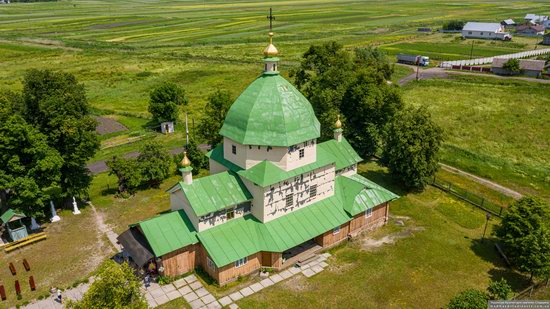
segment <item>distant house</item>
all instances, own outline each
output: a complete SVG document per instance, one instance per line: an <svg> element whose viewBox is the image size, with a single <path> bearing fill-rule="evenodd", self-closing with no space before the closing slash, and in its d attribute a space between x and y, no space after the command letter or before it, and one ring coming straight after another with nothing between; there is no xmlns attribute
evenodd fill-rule
<svg viewBox="0 0 550 309"><path fill-rule="evenodd" d="M430 28L422 27L417 29L418 32L422 32L431 33L432 31L432 29Z"/></svg>
<svg viewBox="0 0 550 309"><path fill-rule="evenodd" d="M539 77L544 69L545 65L545 60L536 60L520 59L519 62L520 69L522 74L533 77ZM509 61L509 58L494 58L491 69L494 74L501 75L511 75L512 72L508 71L509 70L503 68L505 63Z"/></svg>
<svg viewBox="0 0 550 309"><path fill-rule="evenodd" d="M539 15L533 14L526 14L525 18L523 19L527 22L530 22L534 24L542 24L549 20L548 16Z"/></svg>
<svg viewBox="0 0 550 309"><path fill-rule="evenodd" d="M530 24L526 24L524 25L520 25L516 27L516 32L519 34L533 36L540 36L544 35L545 31L545 26L536 24L534 25Z"/></svg>
<svg viewBox="0 0 550 309"><path fill-rule="evenodd" d="M472 22L468 22L463 28L462 32L462 36L465 38L491 39L509 40L513 37L509 33L505 32L505 27L499 23L492 23Z"/></svg>
<svg viewBox="0 0 550 309"><path fill-rule="evenodd" d="M507 19L502 21L501 22L500 24L506 28L512 27L516 25L515 21L511 19Z"/></svg>
<svg viewBox="0 0 550 309"><path fill-rule="evenodd" d="M550 45L550 33L547 33L549 34L544 35L542 44L545 45Z"/></svg>

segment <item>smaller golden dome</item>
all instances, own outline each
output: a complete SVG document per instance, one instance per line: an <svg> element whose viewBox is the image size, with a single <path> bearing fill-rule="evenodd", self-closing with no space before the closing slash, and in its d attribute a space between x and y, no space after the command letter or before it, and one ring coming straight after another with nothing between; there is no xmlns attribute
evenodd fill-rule
<svg viewBox="0 0 550 309"><path fill-rule="evenodd" d="M185 167L189 167L191 164L191 163L187 156L187 152L185 150L184 155L184 156L181 162L180 163L181 166L185 168Z"/></svg>
<svg viewBox="0 0 550 309"><path fill-rule="evenodd" d="M274 34L273 32L269 32L269 45L265 48L263 52L264 56L269 57L273 57L278 55L278 51L276 47L273 45L272 38Z"/></svg>
<svg viewBox="0 0 550 309"><path fill-rule="evenodd" d="M340 129L342 126L342 124L340 120L340 115L337 116L337 121L335 123L335 127L336 129Z"/></svg>

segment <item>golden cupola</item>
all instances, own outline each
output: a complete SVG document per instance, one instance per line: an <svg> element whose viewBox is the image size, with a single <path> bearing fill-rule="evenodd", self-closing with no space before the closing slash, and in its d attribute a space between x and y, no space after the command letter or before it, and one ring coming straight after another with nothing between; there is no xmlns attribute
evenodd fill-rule
<svg viewBox="0 0 550 309"><path fill-rule="evenodd" d="M276 47L273 44L273 37L274 33L273 32L269 32L269 45L264 49L263 53L265 57L275 57L278 55L278 51Z"/></svg>

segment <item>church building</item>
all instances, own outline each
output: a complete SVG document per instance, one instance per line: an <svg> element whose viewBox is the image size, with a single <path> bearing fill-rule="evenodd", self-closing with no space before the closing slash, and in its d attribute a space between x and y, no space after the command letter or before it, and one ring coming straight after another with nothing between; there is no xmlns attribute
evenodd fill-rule
<svg viewBox="0 0 550 309"><path fill-rule="evenodd" d="M139 267L154 263L164 275L175 276L201 268L221 285L264 268L280 270L298 263L301 253L326 249L360 233L383 225L388 221L389 202L399 197L379 185L357 174L357 164L362 160L343 136L343 130L340 119L334 124L334 139L319 143L320 125L308 100L289 82L280 75L278 69L278 51L272 41L273 33L269 32L269 45L264 49L263 73L247 87L231 106L220 132L224 141L208 153L210 176L194 179L192 175L193 170L186 155L181 163L182 180L169 189L171 211L134 224L118 238L126 252Z"/></svg>

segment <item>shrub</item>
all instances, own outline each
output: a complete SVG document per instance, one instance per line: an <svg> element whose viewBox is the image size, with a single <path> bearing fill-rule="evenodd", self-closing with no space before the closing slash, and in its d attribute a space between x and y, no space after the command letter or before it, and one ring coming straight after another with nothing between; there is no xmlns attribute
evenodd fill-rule
<svg viewBox="0 0 550 309"><path fill-rule="evenodd" d="M460 293L451 299L450 303L447 305L447 309L486 309L488 300L487 296L484 292L474 289L469 289Z"/></svg>
<svg viewBox="0 0 550 309"><path fill-rule="evenodd" d="M507 300L512 291L511 287L508 283L504 278L500 278L502 279L499 281L491 281L487 289L490 299L495 300Z"/></svg>

